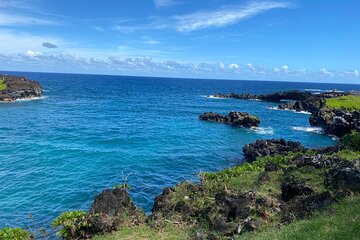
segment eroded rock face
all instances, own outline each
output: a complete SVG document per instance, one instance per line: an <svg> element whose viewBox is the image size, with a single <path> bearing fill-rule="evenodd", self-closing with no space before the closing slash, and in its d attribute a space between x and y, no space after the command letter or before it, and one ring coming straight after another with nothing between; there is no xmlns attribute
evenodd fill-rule
<svg viewBox="0 0 360 240"><path fill-rule="evenodd" d="M88 229L89 235L102 234L108 233L118 229L122 224L133 225L139 224L144 221L145 216L143 213L136 209L136 207L133 203L127 191L124 189L116 188L118 189L107 189L97 196L95 198L90 210L89 209L88 216L89 220L92 224L91 229Z"/></svg>
<svg viewBox="0 0 360 240"><path fill-rule="evenodd" d="M326 111L328 110L321 110L312 114L309 120L311 126L321 127L326 134L336 135L334 136L342 137L348 133L354 130L356 131L360 131L360 111L349 112L340 110Z"/></svg>
<svg viewBox="0 0 360 240"><path fill-rule="evenodd" d="M38 82L29 80L23 77L19 77L4 75L0 75L0 80L4 80L3 81L6 86L5 90L0 91L0 102L10 102L14 101L18 99L30 99L35 97L39 97L43 94L43 90L41 86Z"/></svg>
<svg viewBox="0 0 360 240"><path fill-rule="evenodd" d="M288 154L290 151L294 152L303 151L304 147L298 142L287 141L283 139L273 139L271 140L258 140L254 143L249 144L245 145L243 149L245 162L250 162L250 163L256 160L256 158L260 157L269 156L273 156L277 154L284 155Z"/></svg>
<svg viewBox="0 0 360 240"><path fill-rule="evenodd" d="M202 120L216 122L228 124L234 126L252 127L256 127L260 124L260 120L259 118L244 112L240 112L232 111L226 116L217 113L209 112L204 113L199 116L199 119Z"/></svg>

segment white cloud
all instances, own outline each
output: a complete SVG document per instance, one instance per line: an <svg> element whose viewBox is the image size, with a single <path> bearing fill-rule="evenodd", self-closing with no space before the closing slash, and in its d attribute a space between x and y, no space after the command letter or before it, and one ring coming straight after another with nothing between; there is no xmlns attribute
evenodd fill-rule
<svg viewBox="0 0 360 240"><path fill-rule="evenodd" d="M246 65L249 70L253 71L254 70L254 66L250 63L249 63Z"/></svg>
<svg viewBox="0 0 360 240"><path fill-rule="evenodd" d="M335 75L334 74L325 68L323 68L319 70L319 73L324 76L326 76L331 78Z"/></svg>
<svg viewBox="0 0 360 240"><path fill-rule="evenodd" d="M289 69L288 65L284 65L282 66L281 67L281 71L285 72L286 73L290 72L289 71Z"/></svg>
<svg viewBox="0 0 360 240"><path fill-rule="evenodd" d="M349 71L344 71L342 74L343 76L348 77L359 77L360 75L358 70L353 70Z"/></svg>
<svg viewBox="0 0 360 240"><path fill-rule="evenodd" d="M161 42L156 40L147 40L143 42L146 44L153 45L161 44Z"/></svg>
<svg viewBox="0 0 360 240"><path fill-rule="evenodd" d="M232 70L236 70L240 69L239 65L237 64L232 63L231 65L230 63L228 67L230 67L228 68Z"/></svg>
<svg viewBox="0 0 360 240"><path fill-rule="evenodd" d="M42 56L43 54L41 52L29 50L24 54L27 56L32 58Z"/></svg>
<svg viewBox="0 0 360 240"><path fill-rule="evenodd" d="M268 1L260 1L258 2L250 2L249 4L242 6L229 6L223 7L217 10L211 11L201 11L186 15L178 16L173 17L177 22L177 30L184 32L188 32L203 29L218 27L223 27L235 24L246 19L253 17L259 14L272 9L285 8L290 8L294 5L286 2Z"/></svg>

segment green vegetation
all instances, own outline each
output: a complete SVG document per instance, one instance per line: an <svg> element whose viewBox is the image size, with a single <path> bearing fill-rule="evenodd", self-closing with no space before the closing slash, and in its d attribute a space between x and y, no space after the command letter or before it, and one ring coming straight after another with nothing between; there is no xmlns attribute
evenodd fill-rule
<svg viewBox="0 0 360 240"><path fill-rule="evenodd" d="M347 198L338 204L335 204L329 211L322 213L318 213L314 216L308 219L297 221L282 227L280 230L274 226L269 227L253 233L248 232L240 236L238 239L247 240L281 240L292 239L296 240L319 239L338 240L359 239L360 233L360 196L356 196Z"/></svg>
<svg viewBox="0 0 360 240"><path fill-rule="evenodd" d="M94 240L140 240L144 239L165 240L172 240L189 239L190 230L185 228L180 228L169 223L164 228L158 229L153 228L146 225L142 225L131 227L124 227L112 234L104 236L98 236L94 237Z"/></svg>
<svg viewBox="0 0 360 240"><path fill-rule="evenodd" d="M31 237L30 236L29 232L20 228L12 228L6 227L8 228L1 229L0 232L0 239L3 240L27 240Z"/></svg>
<svg viewBox="0 0 360 240"><path fill-rule="evenodd" d="M348 95L346 96L338 97L334 98L326 99L326 107L327 107L331 109L338 109L343 108L347 110L348 111L353 111L360 110L360 96L354 95Z"/></svg>
<svg viewBox="0 0 360 240"><path fill-rule="evenodd" d="M360 133L355 131L352 132L343 137L342 142L346 148L347 148L354 151L360 151Z"/></svg>
<svg viewBox="0 0 360 240"><path fill-rule="evenodd" d="M86 220L86 212L77 210L73 211L70 211L64 212L51 223L51 227L58 230L57 235L61 237L66 238L70 237L75 238L74 233L75 235L75 230L80 232L81 233L83 228L90 227L90 223Z"/></svg>
<svg viewBox="0 0 360 240"><path fill-rule="evenodd" d="M0 91L1 91L5 90L7 86L6 85L3 79L0 79Z"/></svg>

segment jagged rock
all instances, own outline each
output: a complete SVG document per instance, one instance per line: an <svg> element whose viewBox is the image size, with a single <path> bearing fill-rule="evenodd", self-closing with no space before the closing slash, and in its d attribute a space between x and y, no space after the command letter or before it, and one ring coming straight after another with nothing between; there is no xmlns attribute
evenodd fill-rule
<svg viewBox="0 0 360 240"><path fill-rule="evenodd" d="M228 124L235 126L254 127L258 126L260 124L260 120L259 118L244 112L240 112L232 111L226 116L219 114L211 112L207 112L200 115L199 118L201 120L216 122Z"/></svg>
<svg viewBox="0 0 360 240"><path fill-rule="evenodd" d="M296 152L305 150L304 149L304 147L298 142L287 141L283 139L273 139L271 140L258 140L254 143L249 144L245 145L243 149L245 162L250 162L250 163L256 160L256 158L266 156L273 156L277 154L281 155L285 155L289 153L291 151Z"/></svg>
<svg viewBox="0 0 360 240"><path fill-rule="evenodd" d="M312 113L309 120L311 126L321 127L326 134L334 135L340 137L341 137L354 130L356 131L360 131L360 111L349 112L340 110L331 110L333 111L325 110L322 110Z"/></svg>
<svg viewBox="0 0 360 240"><path fill-rule="evenodd" d="M327 207L331 205L334 201L330 193L328 192L318 193L308 196L298 196L294 198L286 204L282 206L283 213L282 216L282 222L291 222L297 219L301 219L311 215L315 212L324 210Z"/></svg>
<svg viewBox="0 0 360 240"><path fill-rule="evenodd" d="M350 164L350 162L348 161L344 162L345 161L336 156L328 156L321 154L316 154L314 155L309 155L311 156L306 155L300 156L294 159L295 164L299 167L306 166L312 166L316 168L322 168L333 167L341 163L342 162L347 163L345 164Z"/></svg>
<svg viewBox="0 0 360 240"><path fill-rule="evenodd" d="M292 199L297 196L308 195L312 194L314 191L312 188L304 183L297 181L291 178L292 179L285 179L285 180L281 185L281 195L282 199L286 202Z"/></svg>
<svg viewBox="0 0 360 240"><path fill-rule="evenodd" d="M0 102L12 102L18 99L28 99L36 97L40 97L43 93L43 90L41 86L38 82L29 80L27 79L28 78L5 75L0 75L0 80L4 80L3 81L6 86L5 90L0 91Z"/></svg>
<svg viewBox="0 0 360 240"><path fill-rule="evenodd" d="M345 190L349 190L357 192L360 192L360 172L358 168L358 165L360 165L360 160L356 161L357 165L352 162L348 161L343 161L338 164L331 169L329 171L326 175L326 178L325 183L329 186L333 187L334 188L339 188Z"/></svg>
<svg viewBox="0 0 360 240"><path fill-rule="evenodd" d="M117 188L115 189L105 189L102 193L95 197L94 202L91 207L88 213L88 217L92 225L90 229L88 229L88 235L103 234L111 232L117 229L124 223L132 225L136 225L144 221L145 215L140 211L136 207L133 203L127 191L123 189Z"/></svg>

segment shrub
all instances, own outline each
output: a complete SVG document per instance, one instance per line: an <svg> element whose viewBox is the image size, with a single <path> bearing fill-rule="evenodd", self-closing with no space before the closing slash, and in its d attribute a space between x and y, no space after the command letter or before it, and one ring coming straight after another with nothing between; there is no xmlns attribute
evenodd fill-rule
<svg viewBox="0 0 360 240"><path fill-rule="evenodd" d="M342 142L345 147L345 148L356 151L360 151L360 133L355 131L352 132L343 137Z"/></svg>
<svg viewBox="0 0 360 240"><path fill-rule="evenodd" d="M20 228L12 228L6 227L8 228L1 229L0 232L0 239L3 240L27 240L31 237L30 236L29 232Z"/></svg>
<svg viewBox="0 0 360 240"><path fill-rule="evenodd" d="M77 210L73 210L75 211L70 211L64 212L51 223L51 227L55 229L60 229L57 231L57 235L63 238L75 239L85 234L85 229L89 227L91 227L91 223L87 220L86 216L86 212Z"/></svg>
<svg viewBox="0 0 360 240"><path fill-rule="evenodd" d="M3 79L0 79L0 91L1 91L6 89L6 85Z"/></svg>

